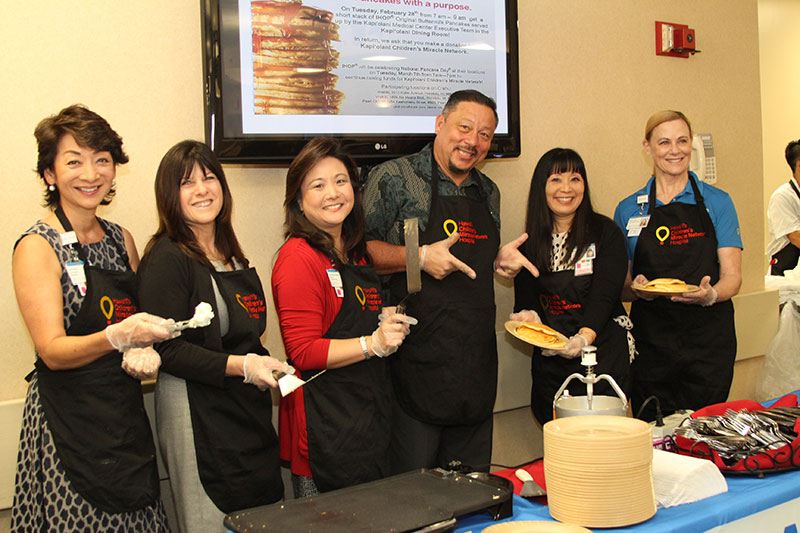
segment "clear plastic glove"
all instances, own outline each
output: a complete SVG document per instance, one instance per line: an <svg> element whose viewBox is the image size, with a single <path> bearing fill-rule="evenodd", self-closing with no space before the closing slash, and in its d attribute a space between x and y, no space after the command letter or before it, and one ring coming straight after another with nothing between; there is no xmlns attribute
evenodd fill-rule
<svg viewBox="0 0 800 533"><path fill-rule="evenodd" d="M534 323L541 324L542 322L537 312L530 310L523 310L509 315L509 320L520 322Z"/></svg>
<svg viewBox="0 0 800 533"><path fill-rule="evenodd" d="M275 388L279 385L273 375L273 371L279 371L288 374L295 374L295 369L286 363L278 360L270 356L248 353L245 357L243 365L244 383L252 384L258 387L262 392L268 388Z"/></svg>
<svg viewBox="0 0 800 533"><path fill-rule="evenodd" d="M569 338L566 344L563 348L557 350L543 349L541 355L550 356L558 355L567 359L572 359L578 356L581 352L581 348L589 344L587 339L582 334L576 334Z"/></svg>
<svg viewBox="0 0 800 533"><path fill-rule="evenodd" d="M718 292L710 283L710 276L704 276L701 281L699 286L701 290L690 293L685 293L681 295L672 296L670 300L677 302L688 304L700 305L706 307L713 305L718 300Z"/></svg>
<svg viewBox="0 0 800 533"><path fill-rule="evenodd" d="M387 307L383 307L378 317L380 326L389 316L396 314L397 306L389 306ZM415 318L407 315L400 315L405 323L409 325L417 325L419 321Z"/></svg>
<svg viewBox="0 0 800 533"><path fill-rule="evenodd" d="M161 358L157 351L151 346L140 348L131 348L124 352L122 360L122 369L131 376L140 380L149 379L155 377L161 364Z"/></svg>
<svg viewBox="0 0 800 533"><path fill-rule="evenodd" d="M166 319L146 313L140 312L128 317L121 321L110 325L105 328L105 335L111 345L117 350L124 353L131 348L140 348L173 338L181 334L173 331L174 320Z"/></svg>
<svg viewBox="0 0 800 533"><path fill-rule="evenodd" d="M631 289L638 298L648 301L653 301L656 297L655 295L640 291L631 287ZM638 274L632 281L632 285L642 286L646 285L650 281L642 274Z"/></svg>
<svg viewBox="0 0 800 533"><path fill-rule="evenodd" d="M406 336L410 333L410 326L418 323L417 319L403 314L394 313L394 307L383 308L381 315L379 315L379 327L373 332L371 346L373 352L379 357L386 357L396 352Z"/></svg>

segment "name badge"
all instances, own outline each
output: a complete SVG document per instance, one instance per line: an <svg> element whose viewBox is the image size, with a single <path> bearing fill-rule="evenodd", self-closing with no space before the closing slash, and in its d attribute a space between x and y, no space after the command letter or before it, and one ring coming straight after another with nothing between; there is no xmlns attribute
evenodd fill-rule
<svg viewBox="0 0 800 533"><path fill-rule="evenodd" d="M586 275L592 274L593 270L593 260L596 256L596 247L594 243L591 243L581 258L575 264L574 274L576 277Z"/></svg>
<svg viewBox="0 0 800 533"><path fill-rule="evenodd" d="M643 228L647 227L650 219L650 215L643 215L645 216L634 217L630 218L626 226L627 232L627 236L630 237L639 236Z"/></svg>
<svg viewBox="0 0 800 533"><path fill-rule="evenodd" d="M84 263L81 261L66 262L66 269L71 282L77 287L82 296L86 296L87 289L86 278L84 268Z"/></svg>
<svg viewBox="0 0 800 533"><path fill-rule="evenodd" d="M60 239L63 246L68 246L74 244L78 242L76 234L73 230L68 232L62 233L60 235Z"/></svg>
<svg viewBox="0 0 800 533"><path fill-rule="evenodd" d="M326 272L332 287L334 288L336 296L342 299L344 295L343 286L341 275L337 270L333 269L327 269Z"/></svg>

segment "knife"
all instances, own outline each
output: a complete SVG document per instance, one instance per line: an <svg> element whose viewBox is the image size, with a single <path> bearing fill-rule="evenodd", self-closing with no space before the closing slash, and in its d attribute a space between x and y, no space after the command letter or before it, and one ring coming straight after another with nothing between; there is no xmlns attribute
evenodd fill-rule
<svg viewBox="0 0 800 533"><path fill-rule="evenodd" d="M419 251L419 232L418 217L404 219L404 229L406 256L407 295L403 298L397 306L396 313L405 313L406 307L406 300L413 294L418 293L421 289L421 277Z"/></svg>

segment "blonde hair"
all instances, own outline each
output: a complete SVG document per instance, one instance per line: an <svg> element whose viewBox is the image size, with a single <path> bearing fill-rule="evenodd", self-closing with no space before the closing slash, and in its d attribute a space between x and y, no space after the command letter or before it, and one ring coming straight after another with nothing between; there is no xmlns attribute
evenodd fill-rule
<svg viewBox="0 0 800 533"><path fill-rule="evenodd" d="M667 110L662 110L651 115L646 124L645 131L645 139L649 142L653 131L656 127L663 123L675 120L681 120L685 122L688 127L690 139L692 135L692 130L690 122L686 116L681 111Z"/></svg>

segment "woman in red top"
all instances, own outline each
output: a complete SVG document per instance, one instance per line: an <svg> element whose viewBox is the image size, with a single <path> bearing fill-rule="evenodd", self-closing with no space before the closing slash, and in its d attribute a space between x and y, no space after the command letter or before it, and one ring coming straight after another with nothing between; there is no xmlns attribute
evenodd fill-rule
<svg viewBox="0 0 800 533"><path fill-rule="evenodd" d="M282 400L280 406L280 432L281 458L290 464L295 496L303 497L381 478L387 474L386 460L389 441L391 402L391 384L385 357L395 352L409 331L409 324L414 320L387 307L381 316L380 282L373 268L367 264L364 236L364 215L356 166L350 157L341 153L338 143L331 138L319 137L309 142L293 161L288 171L284 205L286 242L279 251L272 275L273 295L288 360L308 383Z"/></svg>

